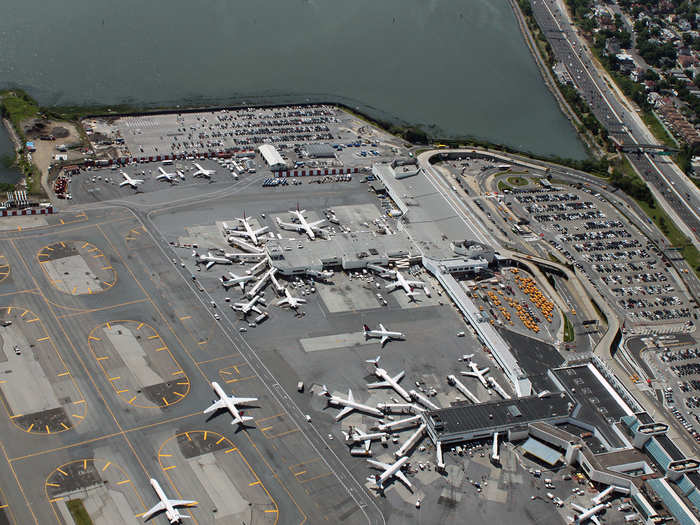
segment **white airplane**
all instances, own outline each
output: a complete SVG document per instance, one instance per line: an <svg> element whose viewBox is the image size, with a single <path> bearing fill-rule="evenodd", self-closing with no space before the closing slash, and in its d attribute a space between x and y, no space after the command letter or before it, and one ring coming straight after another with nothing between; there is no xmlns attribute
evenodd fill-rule
<svg viewBox="0 0 700 525"><path fill-rule="evenodd" d="M206 264L205 268L208 270L215 264L225 264L229 265L233 263L231 260L225 257L219 256L215 256L208 252L207 255L201 255L194 249L192 254L196 259L196 264Z"/></svg>
<svg viewBox="0 0 700 525"><path fill-rule="evenodd" d="M323 385L320 395L328 397L328 403L337 406L345 407L336 415L335 420L338 421L345 416L354 410L357 410L381 418L385 415L379 410L373 407L356 402L350 389L348 391L348 395L347 399L332 395L328 392L327 387Z"/></svg>
<svg viewBox="0 0 700 525"><path fill-rule="evenodd" d="M259 314L263 312L256 306L256 302L262 302L260 295L256 295L248 302L241 302L235 303L231 306L234 310L242 312L244 316L248 314L251 310Z"/></svg>
<svg viewBox="0 0 700 525"><path fill-rule="evenodd" d="M193 164L197 167L197 170L193 173L193 177L200 177L210 179L211 177L215 172L215 170L210 170L203 168L200 164L196 163Z"/></svg>
<svg viewBox="0 0 700 525"><path fill-rule="evenodd" d="M166 172L163 168L159 166L158 169L160 171L160 175L159 175L155 178L160 181L165 180L166 180L171 183L172 183L176 181L176 176L177 174L173 172Z"/></svg>
<svg viewBox="0 0 700 525"><path fill-rule="evenodd" d="M408 297L411 298L416 297L418 294L414 290L415 287L425 287L425 283L421 281L408 280L403 276L399 270L394 270L393 273L396 281L385 286L385 288L391 291L396 290L394 289L402 288Z"/></svg>
<svg viewBox="0 0 700 525"><path fill-rule="evenodd" d="M239 276L232 272L228 272L230 277L229 279L224 276L221 277L220 280L224 288L227 289L232 286L238 284L240 287L241 291L244 291L245 286L245 282L246 282L255 278L253 275Z"/></svg>
<svg viewBox="0 0 700 525"><path fill-rule="evenodd" d="M150 482L160 500L160 502L143 514L144 521L148 521L155 514L165 511L165 514L170 524L180 523L182 518L190 518L190 516L180 514L176 507L186 506L188 507L197 505L197 501L187 500L182 500L168 499L157 480L151 478Z"/></svg>
<svg viewBox="0 0 700 525"><path fill-rule="evenodd" d="M293 309L297 309L300 305L308 302L304 299L292 296L287 288L284 289L285 295L286 296L277 303L278 306L289 305L289 307Z"/></svg>
<svg viewBox="0 0 700 525"><path fill-rule="evenodd" d="M462 371L461 374L465 376L475 377L478 378L484 387L485 388L489 388L485 375L489 372L489 367L486 367L480 370L478 366L475 362L471 361L471 356L464 356L469 358L469 363L470 371Z"/></svg>
<svg viewBox="0 0 700 525"><path fill-rule="evenodd" d="M300 210L297 204L297 209L289 211L297 222L291 223L283 222L277 216L277 224L283 229L295 231L302 233L306 233L310 240L315 240L316 234L322 232L320 225L327 221L323 219L309 223L304 216L305 210Z"/></svg>
<svg viewBox="0 0 700 525"><path fill-rule="evenodd" d="M391 478L395 476L399 479L412 491L412 485L401 470L402 466L408 461L409 457L407 456L403 456L392 464L388 464L369 459L367 460L371 465L384 471L382 474L368 477L367 480L374 483L380 490L384 490L384 484Z"/></svg>
<svg viewBox="0 0 700 525"><path fill-rule="evenodd" d="M366 339L371 338L380 338L380 343L382 347L390 340L401 340L405 338L404 334L400 332L390 331L386 330L384 326L380 323L378 323L378 329L371 330L365 323L363 326L363 333Z"/></svg>
<svg viewBox="0 0 700 525"><path fill-rule="evenodd" d="M177 175L178 175L181 180L185 180L185 176L183 172L179 170L176 170Z"/></svg>
<svg viewBox="0 0 700 525"><path fill-rule="evenodd" d="M348 432L342 431L347 444L351 446L362 442L365 452L370 453L371 443L374 440L379 440L388 436L387 432L366 433L357 427L349 427Z"/></svg>
<svg viewBox="0 0 700 525"><path fill-rule="evenodd" d="M596 525L601 525L597 517L597 514L607 507L605 504L600 504L593 507L587 509L583 507L573 503L572 502L571 506L581 514L576 515L573 521L577 525L585 523L586 521L590 521Z"/></svg>
<svg viewBox="0 0 700 525"><path fill-rule="evenodd" d="M123 187L127 185L131 186L132 188L137 189L139 185L143 184L144 180L142 179L133 179L124 171L120 170L121 173L125 180L119 184L119 187Z"/></svg>
<svg viewBox="0 0 700 525"><path fill-rule="evenodd" d="M250 239L255 246L259 244L258 236L268 231L270 229L266 226L262 227L254 230L250 225L250 219L246 217L244 209L243 218L236 218L236 220L240 222L244 229L245 230L234 230L230 231L230 235L237 235L244 236Z"/></svg>
<svg viewBox="0 0 700 525"><path fill-rule="evenodd" d="M228 410L234 418L231 424L241 424L247 421L253 420L253 417L247 416L243 416L236 406L239 404L246 404L254 402L258 400L258 398L249 398L230 396L227 395L217 382L212 382L211 384L213 389L219 398L219 399L213 402L214 403L202 412L205 414L215 412L222 409Z"/></svg>
<svg viewBox="0 0 700 525"><path fill-rule="evenodd" d="M410 403L412 400L410 394L405 389L399 385L399 381L404 377L405 372L403 371L392 377L387 371L379 366L379 361L382 356L377 356L377 358L365 361L374 365L376 367L374 372L377 377L383 379L382 381L367 384L368 389L379 388L391 388L404 399Z"/></svg>

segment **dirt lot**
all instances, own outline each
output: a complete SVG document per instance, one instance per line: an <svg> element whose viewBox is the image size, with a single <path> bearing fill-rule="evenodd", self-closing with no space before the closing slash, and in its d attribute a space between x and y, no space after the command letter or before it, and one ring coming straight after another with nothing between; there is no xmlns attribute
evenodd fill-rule
<svg viewBox="0 0 700 525"><path fill-rule="evenodd" d="M28 140L32 140L37 150L33 153L32 160L42 173L42 185L44 192L48 191L46 182L48 174L49 165L53 163L56 154L62 153L56 150L56 146L64 144L68 145L78 143L81 139L75 126L71 123L46 120L25 123L25 134ZM81 157L79 148L65 152L68 156L68 160L76 159ZM40 140L40 135L53 135L56 140Z"/></svg>

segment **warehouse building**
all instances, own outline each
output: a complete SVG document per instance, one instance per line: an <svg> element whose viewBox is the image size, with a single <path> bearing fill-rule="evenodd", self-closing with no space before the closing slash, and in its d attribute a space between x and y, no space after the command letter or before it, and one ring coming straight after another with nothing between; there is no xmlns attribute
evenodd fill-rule
<svg viewBox="0 0 700 525"><path fill-rule="evenodd" d="M287 169L287 164L274 146L267 144L262 144L258 149L260 152L269 168L274 171Z"/></svg>
<svg viewBox="0 0 700 525"><path fill-rule="evenodd" d="M319 143L314 143L303 146L303 148L306 154L309 158L336 158L336 152L334 148L329 144Z"/></svg>

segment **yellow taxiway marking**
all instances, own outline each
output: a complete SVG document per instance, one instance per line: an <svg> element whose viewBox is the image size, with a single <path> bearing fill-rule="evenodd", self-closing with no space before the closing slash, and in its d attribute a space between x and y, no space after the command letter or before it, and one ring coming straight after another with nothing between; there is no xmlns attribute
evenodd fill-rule
<svg viewBox="0 0 700 525"><path fill-rule="evenodd" d="M191 316L189 315L185 315L187 316L183 316L179 318L181 321L184 320L191 319Z"/></svg>
<svg viewBox="0 0 700 525"><path fill-rule="evenodd" d="M63 372L59 374L58 373L58 377L62 377L65 376L70 375L70 372L68 371L64 371L66 372Z"/></svg>
<svg viewBox="0 0 700 525"><path fill-rule="evenodd" d="M72 417L76 417L80 419L84 419L84 416L76 414L71 414Z"/></svg>
<svg viewBox="0 0 700 525"><path fill-rule="evenodd" d="M39 318L34 318L26 321L27 323L31 323L35 322L39 320Z"/></svg>
<svg viewBox="0 0 700 525"><path fill-rule="evenodd" d="M128 392L129 389L124 389L116 391L117 394L121 394L127 392Z"/></svg>
<svg viewBox="0 0 700 525"><path fill-rule="evenodd" d="M37 342L41 342L49 340L51 338L48 336L45 337L37 339Z"/></svg>
<svg viewBox="0 0 700 525"><path fill-rule="evenodd" d="M69 475L68 474L60 468L56 468L58 469L56 470L65 476Z"/></svg>
<svg viewBox="0 0 700 525"><path fill-rule="evenodd" d="M66 430L67 430L71 427L69 427L66 425L65 424L65 423L61 422L61 426Z"/></svg>
<svg viewBox="0 0 700 525"><path fill-rule="evenodd" d="M226 439L226 438L222 436L215 444L217 445L221 442Z"/></svg>
<svg viewBox="0 0 700 525"><path fill-rule="evenodd" d="M164 403L166 407L170 405L169 404L165 397L163 397L161 398Z"/></svg>
<svg viewBox="0 0 700 525"><path fill-rule="evenodd" d="M176 465L170 465L172 466L164 467L163 468L164 472L165 471L176 468Z"/></svg>
<svg viewBox="0 0 700 525"><path fill-rule="evenodd" d="M110 358L109 357L109 356L102 356L95 358L99 361L105 360Z"/></svg>
<svg viewBox="0 0 700 525"><path fill-rule="evenodd" d="M81 248L81 249L86 247L90 244L89 242L85 242L85 243Z"/></svg>
<svg viewBox="0 0 700 525"><path fill-rule="evenodd" d="M162 457L172 457L172 454L169 454L159 453L159 456Z"/></svg>
<svg viewBox="0 0 700 525"><path fill-rule="evenodd" d="M89 338L89 340L101 341L101 338L90 335Z"/></svg>
<svg viewBox="0 0 700 525"><path fill-rule="evenodd" d="M155 339L160 337L157 333L156 335L152 335L147 338L149 339Z"/></svg>
<svg viewBox="0 0 700 525"><path fill-rule="evenodd" d="M125 479L127 480L123 480L119 482L117 482L117 485L120 485L125 484L130 482L130 479Z"/></svg>
<svg viewBox="0 0 700 525"><path fill-rule="evenodd" d="M241 378L237 378L231 379L226 381L227 384L238 382L254 378L256 376L252 375L250 376L243 377Z"/></svg>
<svg viewBox="0 0 700 525"><path fill-rule="evenodd" d="M83 462L83 470L86 470L87 468L87 459L84 459Z"/></svg>
<svg viewBox="0 0 700 525"><path fill-rule="evenodd" d="M166 346L162 346L164 347L161 347L155 350L156 351L161 351L166 350L169 348Z"/></svg>
<svg viewBox="0 0 700 525"><path fill-rule="evenodd" d="M261 483L259 480L251 483L249 483L249 486L255 486L261 484Z"/></svg>
<svg viewBox="0 0 700 525"><path fill-rule="evenodd" d="M136 396L134 396L127 402L130 404L134 403L132 402L139 396L134 395Z"/></svg>
<svg viewBox="0 0 700 525"><path fill-rule="evenodd" d="M74 286L73 290L72 288L72 294L76 294L77 288L77 286Z"/></svg>
<svg viewBox="0 0 700 525"><path fill-rule="evenodd" d="M20 316L20 317L24 317L28 312L29 314L29 310L25 310Z"/></svg>
<svg viewBox="0 0 700 525"><path fill-rule="evenodd" d="M264 432L273 428L273 425L269 426L259 429L262 431L260 432Z"/></svg>
<svg viewBox="0 0 700 525"><path fill-rule="evenodd" d="M179 382L175 384L179 385L187 385L190 383L186 382Z"/></svg>
<svg viewBox="0 0 700 525"><path fill-rule="evenodd" d="M48 425L45 425L45 429L47 434L50 434L51 433Z"/></svg>
<svg viewBox="0 0 700 525"><path fill-rule="evenodd" d="M73 404L81 404L86 402L83 398L82 400L74 401Z"/></svg>
<svg viewBox="0 0 700 525"><path fill-rule="evenodd" d="M141 328L144 324L142 321L136 328L136 330L140 330Z"/></svg>
<svg viewBox="0 0 700 525"><path fill-rule="evenodd" d="M28 427L27 432L31 432L32 429L34 425L34 423L33 423Z"/></svg>
<svg viewBox="0 0 700 525"><path fill-rule="evenodd" d="M235 447L230 449L229 449L223 452L226 454L239 450Z"/></svg>
<svg viewBox="0 0 700 525"><path fill-rule="evenodd" d="M174 372L170 375L174 375L173 376L182 374L184 372L181 370L179 370Z"/></svg>
<svg viewBox="0 0 700 525"><path fill-rule="evenodd" d="M264 511L266 512L264 513L276 513L279 511L275 509L268 509Z"/></svg>
<svg viewBox="0 0 700 525"><path fill-rule="evenodd" d="M114 376L116 377L112 377L108 379L111 383L111 381L116 381L114 380L120 379L120 376Z"/></svg>
<svg viewBox="0 0 700 525"><path fill-rule="evenodd" d="M185 396L185 395L180 393L176 391L173 392L173 393L181 397L182 398L186 397Z"/></svg>
<svg viewBox="0 0 700 525"><path fill-rule="evenodd" d="M102 473L103 472L111 465L111 463L109 460L102 469Z"/></svg>
<svg viewBox="0 0 700 525"><path fill-rule="evenodd" d="M202 341L198 342L198 345L202 345L207 344L207 341Z"/></svg>
<svg viewBox="0 0 700 525"><path fill-rule="evenodd" d="M22 416L24 414L16 414L10 417L10 419L12 419L17 418Z"/></svg>
<svg viewBox="0 0 700 525"><path fill-rule="evenodd" d="M299 476L306 473L307 471L308 470L303 470L294 474L296 476L294 477Z"/></svg>
<svg viewBox="0 0 700 525"><path fill-rule="evenodd" d="M188 440L191 441L192 441L191 436L190 438L189 433L186 432L185 434Z"/></svg>
<svg viewBox="0 0 700 525"><path fill-rule="evenodd" d="M48 481L46 484L47 486L58 487L61 485L53 483L48 483Z"/></svg>
<svg viewBox="0 0 700 525"><path fill-rule="evenodd" d="M64 497L59 497L57 498L56 498L49 500L51 504L52 503L58 502L64 500Z"/></svg>

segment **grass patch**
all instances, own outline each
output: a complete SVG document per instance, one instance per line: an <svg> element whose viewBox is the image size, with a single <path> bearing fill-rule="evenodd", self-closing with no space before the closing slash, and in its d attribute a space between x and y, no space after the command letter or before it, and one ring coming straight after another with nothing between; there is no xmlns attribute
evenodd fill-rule
<svg viewBox="0 0 700 525"><path fill-rule="evenodd" d="M39 115L39 108L35 101L22 90L6 90L0 92L0 109L2 116L10 120L15 130L24 141L24 135L21 124L25 120L34 118Z"/></svg>
<svg viewBox="0 0 700 525"><path fill-rule="evenodd" d="M513 188L507 184L503 181L498 181L498 182L497 186L499 191L502 192L505 190L513 191Z"/></svg>
<svg viewBox="0 0 700 525"><path fill-rule="evenodd" d="M679 146L656 116L652 111L642 111L640 115L643 121L657 140L670 147L676 148Z"/></svg>
<svg viewBox="0 0 700 525"><path fill-rule="evenodd" d="M518 176L507 177L507 182L512 185L517 186L525 186L529 184L529 182L526 178Z"/></svg>
<svg viewBox="0 0 700 525"><path fill-rule="evenodd" d="M93 522L85 508L83 504L83 500L79 499L75 499L73 500L69 500L66 505L76 525L93 525Z"/></svg>
<svg viewBox="0 0 700 525"><path fill-rule="evenodd" d="M569 343L574 341L575 337L574 327L568 318L566 314L563 313L564 327L564 342Z"/></svg>

